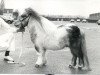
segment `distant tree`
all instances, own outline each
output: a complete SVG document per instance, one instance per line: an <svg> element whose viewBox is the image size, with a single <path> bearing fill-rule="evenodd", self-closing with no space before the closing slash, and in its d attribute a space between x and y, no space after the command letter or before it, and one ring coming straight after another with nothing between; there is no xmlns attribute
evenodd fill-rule
<svg viewBox="0 0 100 75"><path fill-rule="evenodd" d="M0 8L0 15L3 15L3 12Z"/></svg>
<svg viewBox="0 0 100 75"><path fill-rule="evenodd" d="M3 15L3 12L5 8L5 5L4 0L1 0L0 7L0 15Z"/></svg>

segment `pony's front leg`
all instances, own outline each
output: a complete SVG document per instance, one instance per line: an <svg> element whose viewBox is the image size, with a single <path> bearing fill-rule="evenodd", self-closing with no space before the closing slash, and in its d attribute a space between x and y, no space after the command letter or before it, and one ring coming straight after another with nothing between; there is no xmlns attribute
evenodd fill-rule
<svg viewBox="0 0 100 75"><path fill-rule="evenodd" d="M46 60L45 54L46 50L42 50L39 52L37 52L38 58L36 62L35 67L38 68L43 66L46 65L47 61Z"/></svg>

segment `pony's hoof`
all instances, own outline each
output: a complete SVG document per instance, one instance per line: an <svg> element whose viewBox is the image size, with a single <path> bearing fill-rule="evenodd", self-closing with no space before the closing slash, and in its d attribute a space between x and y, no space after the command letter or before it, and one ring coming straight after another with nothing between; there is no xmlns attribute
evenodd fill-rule
<svg viewBox="0 0 100 75"><path fill-rule="evenodd" d="M36 64L35 66L36 68L40 68L44 66L45 65L40 65Z"/></svg>
<svg viewBox="0 0 100 75"><path fill-rule="evenodd" d="M76 68L74 66L70 65L67 67L72 68Z"/></svg>
<svg viewBox="0 0 100 75"><path fill-rule="evenodd" d="M46 66L46 64L43 64L43 66Z"/></svg>
<svg viewBox="0 0 100 75"><path fill-rule="evenodd" d="M78 67L79 70L82 70L82 67Z"/></svg>
<svg viewBox="0 0 100 75"><path fill-rule="evenodd" d="M40 65L36 64L35 66L36 68L40 68Z"/></svg>

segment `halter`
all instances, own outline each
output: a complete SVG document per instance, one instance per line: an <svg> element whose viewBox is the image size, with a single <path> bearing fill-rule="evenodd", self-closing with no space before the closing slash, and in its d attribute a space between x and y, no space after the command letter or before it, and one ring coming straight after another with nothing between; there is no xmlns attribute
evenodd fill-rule
<svg viewBox="0 0 100 75"><path fill-rule="evenodd" d="M20 29L22 27L23 28L27 26L30 18L30 15L28 15L28 16L20 20L19 18L19 21L21 22L21 26ZM23 23L28 17L27 24L24 25Z"/></svg>

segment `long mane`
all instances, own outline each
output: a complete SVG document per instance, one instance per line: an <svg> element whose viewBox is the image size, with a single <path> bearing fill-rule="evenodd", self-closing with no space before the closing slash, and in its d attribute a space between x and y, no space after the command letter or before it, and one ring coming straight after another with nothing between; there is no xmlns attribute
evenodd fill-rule
<svg viewBox="0 0 100 75"><path fill-rule="evenodd" d="M32 8L28 8L24 10L29 14L27 15L29 15L34 18L39 22L41 23L41 18L39 14L34 10Z"/></svg>
<svg viewBox="0 0 100 75"><path fill-rule="evenodd" d="M34 10L32 8L28 8L24 10L32 17L38 21L43 29L44 31L45 29L46 33L49 33L57 31L57 26L55 25L47 19L44 17L40 15Z"/></svg>

